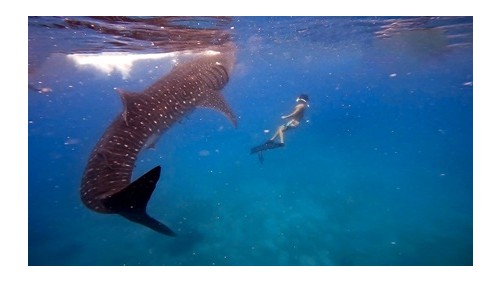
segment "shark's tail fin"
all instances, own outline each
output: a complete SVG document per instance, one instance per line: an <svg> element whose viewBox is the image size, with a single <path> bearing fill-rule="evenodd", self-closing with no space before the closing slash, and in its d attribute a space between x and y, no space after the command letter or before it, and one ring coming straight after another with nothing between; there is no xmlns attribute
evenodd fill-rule
<svg viewBox="0 0 500 281"><path fill-rule="evenodd" d="M174 232L167 226L155 219L151 217L145 212L125 212L121 213L118 213L131 221L138 223L147 227L162 234L169 236L176 236L175 232Z"/></svg>
<svg viewBox="0 0 500 281"><path fill-rule="evenodd" d="M151 217L147 214L146 209L149 200L155 188L161 172L161 167L157 166L130 184L123 190L103 200L104 205L109 209L126 218L132 221L143 225L158 232L168 236L176 236L174 232L168 227L162 223Z"/></svg>

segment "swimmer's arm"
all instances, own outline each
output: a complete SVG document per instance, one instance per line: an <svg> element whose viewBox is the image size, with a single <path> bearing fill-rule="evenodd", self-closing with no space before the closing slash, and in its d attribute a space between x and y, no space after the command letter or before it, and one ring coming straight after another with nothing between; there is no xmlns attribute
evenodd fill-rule
<svg viewBox="0 0 500 281"><path fill-rule="evenodd" d="M292 113L288 115L282 116L280 117L283 119L289 118L294 116L299 112L301 111L304 106L303 104L298 104L295 108L293 112Z"/></svg>

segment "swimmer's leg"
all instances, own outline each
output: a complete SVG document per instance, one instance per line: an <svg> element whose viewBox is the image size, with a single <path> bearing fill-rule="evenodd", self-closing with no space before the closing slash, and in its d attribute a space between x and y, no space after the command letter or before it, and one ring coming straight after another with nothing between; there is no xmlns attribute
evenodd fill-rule
<svg viewBox="0 0 500 281"><path fill-rule="evenodd" d="M279 133L280 141L281 144L284 144L284 135L283 131L284 132L286 128L285 126L281 126L278 133Z"/></svg>
<svg viewBox="0 0 500 281"><path fill-rule="evenodd" d="M276 137L280 136L281 143L283 143L283 132L286 128L286 126L285 125L281 125L277 130L273 136L270 140L271 141L275 141L273 140L277 138Z"/></svg>

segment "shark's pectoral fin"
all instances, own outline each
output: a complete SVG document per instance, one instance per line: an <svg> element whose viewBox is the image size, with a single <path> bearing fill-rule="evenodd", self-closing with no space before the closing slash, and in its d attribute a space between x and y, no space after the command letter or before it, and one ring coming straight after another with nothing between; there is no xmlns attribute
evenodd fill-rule
<svg viewBox="0 0 500 281"><path fill-rule="evenodd" d="M222 95L220 91L216 91L212 93L211 93L208 98L199 104L198 106L201 107L214 109L219 111L226 115L226 116L232 123L236 128L237 126L237 119L235 115L227 103Z"/></svg>
<svg viewBox="0 0 500 281"><path fill-rule="evenodd" d="M141 224L165 235L171 236L175 236L175 233L165 225L151 217L146 213L146 208L150 198L155 188L161 172L161 167L157 166L130 184L125 188L119 192L112 195L102 200L102 201L106 208L134 222Z"/></svg>
<svg viewBox="0 0 500 281"><path fill-rule="evenodd" d="M131 92L127 92L127 91L121 89L117 89L117 91L119 95L123 105L123 109L122 116L127 126L128 126L128 122L130 117L128 114L129 109L133 107L133 103L137 98L139 96Z"/></svg>

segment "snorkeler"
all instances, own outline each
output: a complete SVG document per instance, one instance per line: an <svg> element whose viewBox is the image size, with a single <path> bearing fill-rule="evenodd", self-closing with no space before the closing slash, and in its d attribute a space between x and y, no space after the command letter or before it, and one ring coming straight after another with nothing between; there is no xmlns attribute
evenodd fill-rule
<svg viewBox="0 0 500 281"><path fill-rule="evenodd" d="M305 109L309 106L308 103L308 95L302 94L296 99L297 103L295 107L293 112L289 115L281 116L282 119L291 119L285 124L280 126L277 130L273 136L268 142L272 142L279 136L280 140L280 144L284 145L284 132L290 128L296 128L300 123L304 116Z"/></svg>
<svg viewBox="0 0 500 281"><path fill-rule="evenodd" d="M300 123L304 116L305 110L308 106L308 95L302 93L296 100L297 103L294 108L293 112L288 115L281 116L282 119L289 119L289 121L283 125L279 126L272 138L265 142L264 144L251 148L250 154L258 153L259 159L262 164L263 159L262 152L266 150L272 149L284 146L284 132L291 128L296 128ZM274 141L279 135L279 142Z"/></svg>

